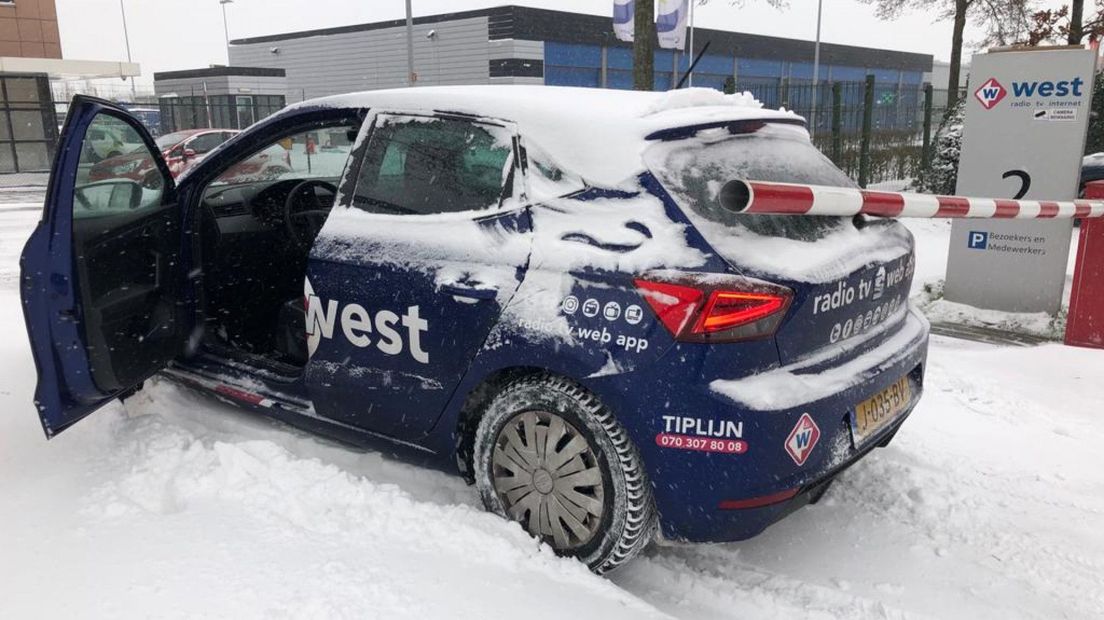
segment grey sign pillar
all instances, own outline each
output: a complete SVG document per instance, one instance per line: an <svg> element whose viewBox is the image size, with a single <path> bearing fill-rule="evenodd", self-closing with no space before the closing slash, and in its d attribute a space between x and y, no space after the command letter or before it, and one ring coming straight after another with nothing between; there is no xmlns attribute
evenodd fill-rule
<svg viewBox="0 0 1104 620"><path fill-rule="evenodd" d="M973 57L956 194L975 197L1069 200L1076 197L1091 105L1096 52L1077 47L989 52ZM953 223L945 289L945 299L977 307L1014 312L1044 312L1056 315L1061 306L1073 221L1019 221L991 219L987 220L958 220Z"/></svg>

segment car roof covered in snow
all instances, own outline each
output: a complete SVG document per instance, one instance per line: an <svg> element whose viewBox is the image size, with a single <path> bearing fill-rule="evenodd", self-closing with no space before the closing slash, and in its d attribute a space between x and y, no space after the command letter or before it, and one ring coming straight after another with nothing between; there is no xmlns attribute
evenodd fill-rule
<svg viewBox="0 0 1104 620"><path fill-rule="evenodd" d="M644 169L641 152L647 147L646 137L659 130L726 121L755 120L793 120L801 118L791 112L767 110L749 93L726 95L713 89L693 88L662 92L623 91L603 89L520 85L477 85L467 86L424 87L369 91L312 100L293 106L359 107L398 112L451 112L509 121L516 124L528 147L536 146L558 166L598 185L615 187Z"/></svg>

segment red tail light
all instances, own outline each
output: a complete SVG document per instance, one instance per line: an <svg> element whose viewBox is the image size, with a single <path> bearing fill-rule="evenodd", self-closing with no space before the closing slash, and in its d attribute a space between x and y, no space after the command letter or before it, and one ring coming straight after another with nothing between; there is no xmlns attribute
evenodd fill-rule
<svg viewBox="0 0 1104 620"><path fill-rule="evenodd" d="M775 333L792 299L792 290L759 280L737 276L703 276L685 275L671 279L664 277L648 277L635 279L635 284L659 319L677 340L689 342L735 342L770 337Z"/></svg>

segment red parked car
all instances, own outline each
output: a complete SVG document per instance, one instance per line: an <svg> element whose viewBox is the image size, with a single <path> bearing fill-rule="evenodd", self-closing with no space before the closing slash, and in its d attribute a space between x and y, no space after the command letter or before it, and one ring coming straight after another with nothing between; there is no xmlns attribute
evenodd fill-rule
<svg viewBox="0 0 1104 620"><path fill-rule="evenodd" d="M167 134L156 139L156 143L174 178L178 177L185 171L206 157L207 154L240 132L232 129L193 129ZM89 173L89 181L93 182L112 179L127 178L146 184L147 178L153 182L159 182L160 176L156 170L153 161L143 148L137 152L110 158L93 165Z"/></svg>

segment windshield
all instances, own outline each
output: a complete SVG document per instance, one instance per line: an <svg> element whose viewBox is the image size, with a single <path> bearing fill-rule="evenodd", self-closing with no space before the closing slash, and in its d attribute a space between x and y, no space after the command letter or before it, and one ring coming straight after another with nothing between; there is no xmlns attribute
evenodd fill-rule
<svg viewBox="0 0 1104 620"><path fill-rule="evenodd" d="M182 142L192 135L194 135L194 132L178 132L164 135L156 139L157 147L163 150L174 146Z"/></svg>
<svg viewBox="0 0 1104 620"><path fill-rule="evenodd" d="M681 206L688 207L696 214L725 225L741 227L761 235L813 240L841 225L843 219L833 217L736 214L722 207L717 199L720 190L728 181L736 179L846 187L856 187L855 183L812 145L804 127L775 123L764 123L742 133L733 133L726 128L704 130L692 138L655 144L646 151L645 158L649 167Z"/></svg>

